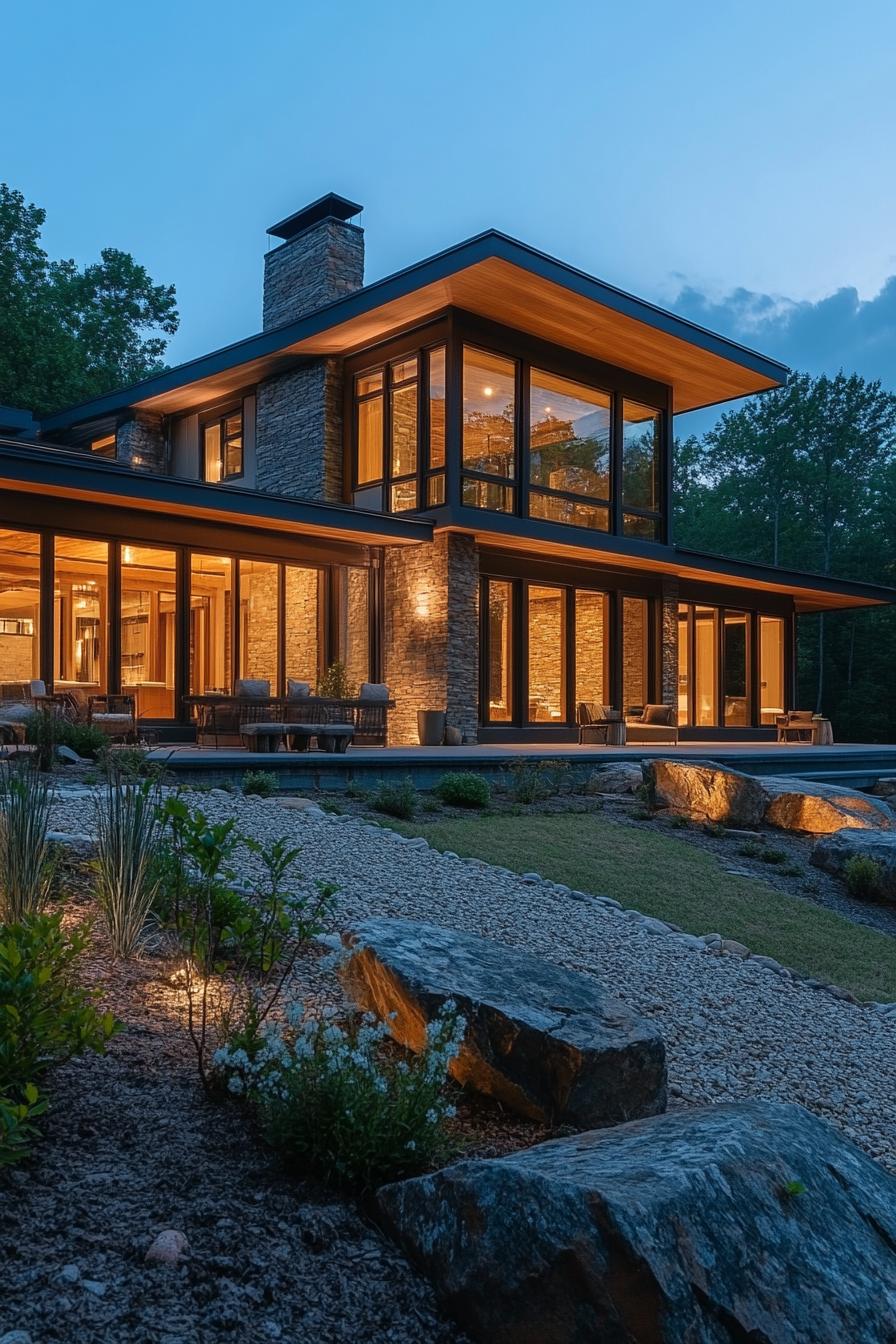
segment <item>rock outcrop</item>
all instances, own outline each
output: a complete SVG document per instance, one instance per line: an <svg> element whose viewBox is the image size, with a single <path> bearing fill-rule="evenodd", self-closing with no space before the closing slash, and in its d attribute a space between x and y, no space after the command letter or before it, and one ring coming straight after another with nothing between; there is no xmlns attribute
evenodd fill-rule
<svg viewBox="0 0 896 1344"><path fill-rule="evenodd" d="M351 952L340 973L355 1002L386 1020L394 1037L415 1051L423 1048L426 1028L450 999L467 1021L466 1036L451 1071L459 1082L496 1099L518 1113L540 1121L592 1128L661 1112L666 1106L665 1048L659 1031L589 978L507 946L450 929L398 919L370 918L354 926L344 937Z"/></svg>
<svg viewBox="0 0 896 1344"><path fill-rule="evenodd" d="M876 865L877 874L868 895L896 902L896 831L886 831L849 828L836 831L819 839L813 849L811 857L812 864L842 879L846 876L847 865L854 858L867 858Z"/></svg>
<svg viewBox="0 0 896 1344"><path fill-rule="evenodd" d="M760 782L752 776L722 766L710 760L656 759L642 761L642 772L652 806L664 808L693 820L715 822L738 827L752 827L761 822L767 801Z"/></svg>
<svg viewBox="0 0 896 1344"><path fill-rule="evenodd" d="M641 766L634 762L616 762L593 772L588 779L585 786L585 792L591 795L604 793L611 794L630 794L636 792L643 782Z"/></svg>
<svg viewBox="0 0 896 1344"><path fill-rule="evenodd" d="M379 1193L380 1206L395 1235L430 1277L446 1307L474 1339L486 1344L581 1344L595 1339L620 1344L799 1344L882 1344L893 1339L896 1314L896 1180L831 1127L798 1106L757 1101L678 1111L656 1118L551 1142L501 1159L465 1161L425 1177L386 1186Z"/></svg>
<svg viewBox="0 0 896 1344"><path fill-rule="evenodd" d="M861 792L843 787L789 777L765 777L760 781L768 799L765 815L766 822L780 829L819 835L826 834L845 828L866 828L893 829L896 817L887 805Z"/></svg>

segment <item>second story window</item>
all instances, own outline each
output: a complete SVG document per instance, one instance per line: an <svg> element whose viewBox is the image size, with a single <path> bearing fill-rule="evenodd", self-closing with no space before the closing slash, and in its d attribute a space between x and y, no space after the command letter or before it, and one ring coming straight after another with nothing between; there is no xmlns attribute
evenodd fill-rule
<svg viewBox="0 0 896 1344"><path fill-rule="evenodd" d="M512 513L515 507L515 467L516 445L515 415L516 399L516 366L514 361L492 353L466 346L463 352L462 501L465 505Z"/></svg>
<svg viewBox="0 0 896 1344"><path fill-rule="evenodd" d="M379 368L356 374L354 381L354 433L353 498L357 506L396 513L444 503L445 439L445 352L444 345L400 356Z"/></svg>
<svg viewBox="0 0 896 1344"><path fill-rule="evenodd" d="M115 459L117 454L117 438L115 434L100 437L92 440L90 444L91 452L98 456L110 459Z"/></svg>
<svg viewBox="0 0 896 1344"><path fill-rule="evenodd" d="M529 453L530 516L608 531L610 524L610 499L611 398L608 394L533 367L530 374Z"/></svg>
<svg viewBox="0 0 896 1344"><path fill-rule="evenodd" d="M626 399L623 403L622 424L622 499L624 535L653 540L658 537L660 528L661 497L659 476L660 450L660 412Z"/></svg>
<svg viewBox="0 0 896 1344"><path fill-rule="evenodd" d="M242 409L237 409L205 419L202 424L202 441L201 445L203 478L206 482L214 483L242 478L244 467L243 422Z"/></svg>

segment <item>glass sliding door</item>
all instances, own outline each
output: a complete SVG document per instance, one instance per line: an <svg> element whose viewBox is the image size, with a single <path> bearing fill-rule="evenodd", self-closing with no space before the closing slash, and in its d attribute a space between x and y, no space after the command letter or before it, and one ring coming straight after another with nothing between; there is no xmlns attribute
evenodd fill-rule
<svg viewBox="0 0 896 1344"><path fill-rule="evenodd" d="M690 699L690 676L691 630L689 617L690 605L681 603L678 608L677 691L678 726L689 726L691 722Z"/></svg>
<svg viewBox="0 0 896 1344"><path fill-rule="evenodd" d="M56 536L54 548L54 690L80 689L90 693L105 693L107 685L108 643L108 542Z"/></svg>
<svg viewBox="0 0 896 1344"><path fill-rule="evenodd" d="M176 621L176 555L174 551L124 544L121 550L120 672L121 690L135 695L138 716L142 718L174 718Z"/></svg>
<svg viewBox="0 0 896 1344"><path fill-rule="evenodd" d="M718 680L717 667L717 612L715 608L697 605L694 609L694 639L695 725L701 727L717 726L717 688Z"/></svg>
<svg viewBox="0 0 896 1344"><path fill-rule="evenodd" d="M40 538L38 534L0 528L0 684L24 684L40 677L39 641L40 637Z"/></svg>
<svg viewBox="0 0 896 1344"><path fill-rule="evenodd" d="M239 674L240 679L264 680L269 683L271 696L279 694L279 656L280 634L279 587L280 566L274 563L252 560L239 560L240 643Z"/></svg>
<svg viewBox="0 0 896 1344"><path fill-rule="evenodd" d="M284 569L284 607L285 679L309 683L313 690L317 685L322 668L324 633L323 622L324 604L322 600L322 570L288 565Z"/></svg>
<svg viewBox="0 0 896 1344"><path fill-rule="evenodd" d="M483 717L489 722L506 723L511 721L514 713L513 686L513 585L510 581L489 579L487 583L487 627L486 642L487 674L486 683L488 700Z"/></svg>
<svg viewBox="0 0 896 1344"><path fill-rule="evenodd" d="M565 722L567 718L565 679L565 623L566 588L527 584L527 628L528 718L530 722Z"/></svg>
<svg viewBox="0 0 896 1344"><path fill-rule="evenodd" d="M748 696L748 657L749 653L748 620L746 613L726 610L724 614L723 649L723 672L724 726L729 727L746 727L750 721L750 710Z"/></svg>
<svg viewBox="0 0 896 1344"><path fill-rule="evenodd" d="M608 664L608 599L606 593L577 589L574 596L575 698L577 704L582 702L609 705Z"/></svg>
<svg viewBox="0 0 896 1344"><path fill-rule="evenodd" d="M650 693L649 656L649 601L645 598L625 596L622 601L622 663L623 712L627 714L640 711L649 700Z"/></svg>
<svg viewBox="0 0 896 1344"><path fill-rule="evenodd" d="M760 649L760 723L774 726L776 716L785 713L785 623L782 618L761 616L759 637Z"/></svg>
<svg viewBox="0 0 896 1344"><path fill-rule="evenodd" d="M195 554L191 556L190 582L190 693L196 695L215 693L231 694L233 689L233 561L229 556Z"/></svg>

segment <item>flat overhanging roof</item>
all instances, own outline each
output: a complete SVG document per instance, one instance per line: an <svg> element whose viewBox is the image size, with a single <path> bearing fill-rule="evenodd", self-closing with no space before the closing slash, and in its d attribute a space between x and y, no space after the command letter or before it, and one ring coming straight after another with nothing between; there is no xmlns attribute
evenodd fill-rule
<svg viewBox="0 0 896 1344"><path fill-rule="evenodd" d="M0 439L0 490L9 489L92 503L119 505L133 509L223 523L375 545L410 545L433 540L433 525L427 521L374 513L343 505L329 504L143 472L75 451L27 445L17 441Z"/></svg>
<svg viewBox="0 0 896 1344"><path fill-rule="evenodd" d="M45 418L41 429L48 434L89 419L134 408L168 414L192 408L294 367L309 357L343 355L383 339L397 330L414 327L450 307L460 308L672 387L674 411L687 411L780 386L788 374L786 366L627 293L496 231L488 231L315 311L301 320L267 331L103 397Z"/></svg>

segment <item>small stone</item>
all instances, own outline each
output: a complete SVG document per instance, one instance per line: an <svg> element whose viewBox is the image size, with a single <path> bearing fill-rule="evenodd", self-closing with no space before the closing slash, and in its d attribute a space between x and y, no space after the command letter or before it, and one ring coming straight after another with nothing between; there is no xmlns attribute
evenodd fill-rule
<svg viewBox="0 0 896 1344"><path fill-rule="evenodd" d="M17 1329L13 1329L0 1336L0 1344L32 1344L32 1337L28 1331Z"/></svg>
<svg viewBox="0 0 896 1344"><path fill-rule="evenodd" d="M655 935L666 935L670 933L670 929L668 925L662 921L652 917L646 916L641 919L642 927L648 932Z"/></svg>
<svg viewBox="0 0 896 1344"><path fill-rule="evenodd" d="M728 939L723 939L721 943L722 950L730 955L745 959L750 957L750 951L746 946L736 940Z"/></svg>
<svg viewBox="0 0 896 1344"><path fill-rule="evenodd" d="M306 797L298 796L290 796L276 796L267 800L269 804L279 807L292 810L302 810L315 809L320 812L319 805L313 800Z"/></svg>
<svg viewBox="0 0 896 1344"><path fill-rule="evenodd" d="M60 1272L59 1278L64 1282L72 1284L78 1282L81 1276L79 1267L73 1263L69 1263L64 1266Z"/></svg>
<svg viewBox="0 0 896 1344"><path fill-rule="evenodd" d="M280 1339L282 1336L282 1330L278 1323L272 1320L265 1320L262 1326L262 1330L266 1337L273 1339Z"/></svg>
<svg viewBox="0 0 896 1344"><path fill-rule="evenodd" d="M540 874L533 872L529 872L522 874L521 879L524 883L537 883L542 881Z"/></svg>
<svg viewBox="0 0 896 1344"><path fill-rule="evenodd" d="M780 964L775 959L762 955L755 955L751 958L753 962L767 969L779 972L782 968Z"/></svg>
<svg viewBox="0 0 896 1344"><path fill-rule="evenodd" d="M107 1290L107 1284L100 1281L83 1279L85 1280L81 1280L82 1286L86 1291L95 1296L100 1297L104 1296Z"/></svg>
<svg viewBox="0 0 896 1344"><path fill-rule="evenodd" d="M172 1229L166 1229L158 1234L148 1249L144 1258L146 1263L162 1265L175 1265L189 1249L186 1236L178 1230Z"/></svg>

